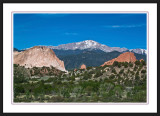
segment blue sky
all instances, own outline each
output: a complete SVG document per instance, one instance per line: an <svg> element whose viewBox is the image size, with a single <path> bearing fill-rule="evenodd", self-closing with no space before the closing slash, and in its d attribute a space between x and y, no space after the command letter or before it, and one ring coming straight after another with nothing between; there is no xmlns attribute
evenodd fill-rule
<svg viewBox="0 0 160 116"><path fill-rule="evenodd" d="M50 14L35 14L31 13L33 14L14 14L13 37L14 47L19 49L23 49L32 47L38 45L50 45L57 46L57 45L88 40L93 40L111 47L124 47L129 49L133 49L138 48L146 49L146 39L147 35L146 28L147 27L146 22L147 22L146 18L146 14L121 14L101 14L64 14L59 13L59 14L54 13Z"/></svg>

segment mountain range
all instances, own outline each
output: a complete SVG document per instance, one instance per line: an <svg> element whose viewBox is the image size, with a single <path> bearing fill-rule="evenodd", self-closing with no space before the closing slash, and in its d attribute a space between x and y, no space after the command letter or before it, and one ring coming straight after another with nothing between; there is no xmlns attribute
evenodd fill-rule
<svg viewBox="0 0 160 116"><path fill-rule="evenodd" d="M144 59L146 62L146 53L147 53L145 49L132 49L130 50L126 48L114 47L110 47L106 45L101 44L92 40L85 40L87 41L78 42L74 43L64 44L57 46L45 46L46 47L44 48L49 48L53 50L55 54L59 59L60 60L64 62L64 66L67 70L71 70L76 68L80 68L81 65L84 64L88 67L89 66L99 66L103 64L108 61L118 57L121 54L125 52L133 52L137 60ZM27 50L31 48L29 48L24 50L19 50L15 48L14 47L14 51L22 52ZM38 46L41 48L45 47L43 46ZM42 55L41 57L43 57ZM36 52L35 53L36 55Z"/></svg>
<svg viewBox="0 0 160 116"><path fill-rule="evenodd" d="M125 52L129 51L139 54L145 54L147 53L145 49L139 49L141 48L134 49L130 49L130 50L126 48L114 47L110 47L106 45L98 43L98 42L91 40L87 40L80 42L76 42L72 43L64 44L57 46L46 46L48 47L55 50L55 49L58 50L83 50L87 49L96 50L100 50L106 52L106 53L116 51L121 52Z"/></svg>
<svg viewBox="0 0 160 116"><path fill-rule="evenodd" d="M122 54L122 52L112 51L114 52L109 52L107 53L102 51L100 52L92 50L85 49L87 50L78 50L79 53L67 55L66 54L62 55L58 55L66 52L61 50L60 54L59 51L55 51L55 53L60 60L64 61L65 68L68 70L78 68L80 68L81 65L84 64L88 67L95 66L99 66L103 64L105 62L113 59L117 57L121 54ZM134 56L135 54L137 60L144 59L146 62L146 55L144 54L140 54L134 53Z"/></svg>
<svg viewBox="0 0 160 116"><path fill-rule="evenodd" d="M92 40L87 40L85 41L72 43L64 44L57 46L46 46L48 47L52 49L54 49L53 50L59 59L63 60L65 65L65 68L68 70L76 68L80 68L81 65L84 64L88 67L89 66L99 66L103 64L105 62L113 59L117 57L121 54L125 52L133 52L137 59L138 60L142 59L146 60L146 56L147 52L145 49L136 48L138 49L130 49L130 50L126 48L114 47L110 47L106 45L104 45Z"/></svg>

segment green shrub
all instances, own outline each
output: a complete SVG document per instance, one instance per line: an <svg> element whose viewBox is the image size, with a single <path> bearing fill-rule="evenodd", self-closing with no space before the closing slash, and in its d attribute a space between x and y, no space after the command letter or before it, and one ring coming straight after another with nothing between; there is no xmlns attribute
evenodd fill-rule
<svg viewBox="0 0 160 116"><path fill-rule="evenodd" d="M118 85L117 84L113 90L114 93L119 99L122 95L122 91L123 93L122 86Z"/></svg>
<svg viewBox="0 0 160 116"><path fill-rule="evenodd" d="M133 67L133 64L131 63L129 63L129 67Z"/></svg>
<svg viewBox="0 0 160 116"><path fill-rule="evenodd" d="M112 73L117 74L117 73L115 69L112 69Z"/></svg>
<svg viewBox="0 0 160 116"><path fill-rule="evenodd" d="M123 65L126 69L128 66L128 62L122 62L122 67Z"/></svg>
<svg viewBox="0 0 160 116"><path fill-rule="evenodd" d="M124 69L121 69L119 73L120 74L122 74L124 71Z"/></svg>
<svg viewBox="0 0 160 116"><path fill-rule="evenodd" d="M121 66L121 62L118 63L118 68L122 67Z"/></svg>
<svg viewBox="0 0 160 116"><path fill-rule="evenodd" d="M139 71L138 72L137 70L136 75L139 75Z"/></svg>
<svg viewBox="0 0 160 116"><path fill-rule="evenodd" d="M146 63L143 59L141 62L141 63L143 66L147 64Z"/></svg>
<svg viewBox="0 0 160 116"><path fill-rule="evenodd" d="M100 70L96 70L96 72L94 73L96 73L94 77L95 78L99 77L103 75L103 72L102 74Z"/></svg>
<svg viewBox="0 0 160 116"><path fill-rule="evenodd" d="M114 61L113 66L118 66L119 62L118 64L118 61Z"/></svg>
<svg viewBox="0 0 160 116"><path fill-rule="evenodd" d="M107 67L109 67L109 65L105 65L104 64L103 69Z"/></svg>
<svg viewBox="0 0 160 116"><path fill-rule="evenodd" d="M135 81L136 79L137 81L140 79L139 75L136 75L135 77Z"/></svg>
<svg viewBox="0 0 160 116"><path fill-rule="evenodd" d="M92 67L88 67L85 69L89 70L93 68Z"/></svg>
<svg viewBox="0 0 160 116"><path fill-rule="evenodd" d="M115 74L114 76L113 74L109 76L110 79L114 79L115 78Z"/></svg>
<svg viewBox="0 0 160 116"><path fill-rule="evenodd" d="M133 76L135 74L134 71L130 71L130 72Z"/></svg>
<svg viewBox="0 0 160 116"><path fill-rule="evenodd" d="M136 60L135 63L136 65L140 65L140 61L138 60Z"/></svg>
<svg viewBox="0 0 160 116"><path fill-rule="evenodd" d="M25 91L23 85L14 85L14 97L15 97L21 93L25 93Z"/></svg>
<svg viewBox="0 0 160 116"><path fill-rule="evenodd" d="M128 68L128 62L125 62L124 65L125 68Z"/></svg>
<svg viewBox="0 0 160 116"><path fill-rule="evenodd" d="M142 70L141 73L146 73L146 70Z"/></svg>
<svg viewBox="0 0 160 116"><path fill-rule="evenodd" d="M134 68L134 70L135 72L138 68L136 65Z"/></svg>
<svg viewBox="0 0 160 116"><path fill-rule="evenodd" d="M19 66L19 64L14 64L14 68Z"/></svg>

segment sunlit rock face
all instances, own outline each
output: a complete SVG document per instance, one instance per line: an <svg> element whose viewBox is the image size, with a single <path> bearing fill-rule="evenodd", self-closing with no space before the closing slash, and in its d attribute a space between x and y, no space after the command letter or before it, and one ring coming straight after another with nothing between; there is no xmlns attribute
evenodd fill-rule
<svg viewBox="0 0 160 116"><path fill-rule="evenodd" d="M116 58L113 59L106 62L102 65L101 66L107 65L111 65L115 62L113 61L124 62L135 62L137 60L134 54L135 53L130 52L126 52L122 54L121 54Z"/></svg>
<svg viewBox="0 0 160 116"><path fill-rule="evenodd" d="M14 64L18 64L22 66L25 66L26 68L39 67L44 67L42 66L50 67L52 66L59 70L67 72L66 71L66 70L64 66L64 62L59 59L55 54L53 50L44 46L42 47L39 46L35 46L33 47L21 52L14 52Z"/></svg>
<svg viewBox="0 0 160 116"><path fill-rule="evenodd" d="M86 65L82 64L80 68L81 69L86 69Z"/></svg>

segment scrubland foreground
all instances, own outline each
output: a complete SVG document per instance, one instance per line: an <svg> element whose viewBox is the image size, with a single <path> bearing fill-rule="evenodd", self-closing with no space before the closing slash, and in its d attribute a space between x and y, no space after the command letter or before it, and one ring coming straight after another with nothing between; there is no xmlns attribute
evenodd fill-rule
<svg viewBox="0 0 160 116"><path fill-rule="evenodd" d="M86 103L87 102L104 102L108 103L111 102L134 102L132 103L139 102L146 102L147 93L146 83L147 75L146 71L147 69L145 61L138 61L138 59L135 63L119 62L115 61L112 65L108 65L96 67L88 67L85 69L80 69L70 70L66 73L52 67L45 67L37 68L39 67L27 68L14 64L14 92L13 90L14 96L14 103L25 102L34 103L36 102L41 103L72 102Z"/></svg>

